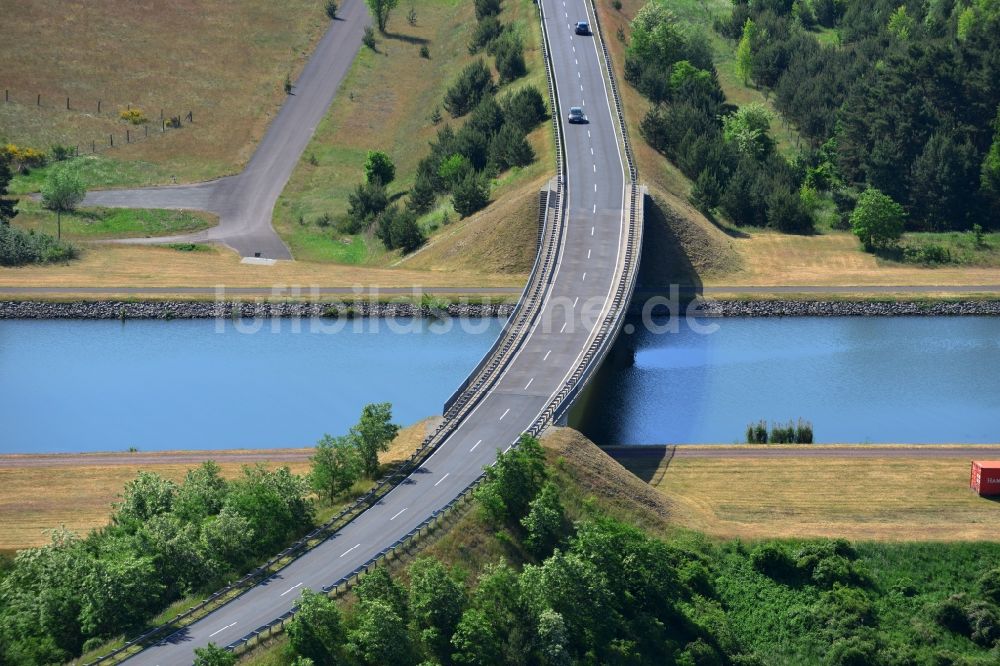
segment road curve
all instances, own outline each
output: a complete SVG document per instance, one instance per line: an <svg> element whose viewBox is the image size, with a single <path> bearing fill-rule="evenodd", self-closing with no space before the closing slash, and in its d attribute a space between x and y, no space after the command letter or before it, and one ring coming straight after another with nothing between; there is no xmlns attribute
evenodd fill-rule
<svg viewBox="0 0 1000 666"><path fill-rule="evenodd" d="M584 106L590 125L563 126L566 163L563 236L553 276L537 318L524 340L491 386L432 455L404 481L327 541L300 557L275 576L161 642L133 656L128 663L167 666L190 665L195 648L211 642L225 646L290 610L304 587L316 590L331 584L367 562L460 494L495 460L497 449L507 449L545 410L565 385L595 340L600 323L613 309L612 297L625 271L624 250L629 222L625 210L629 195L625 164L606 87L601 56L593 36L576 36L570 26L590 13L586 0L540 0L552 55L551 62L561 108Z"/></svg>
<svg viewBox="0 0 1000 666"><path fill-rule="evenodd" d="M198 184L119 190L92 191L87 194L81 205L112 207L184 209L204 210L218 215L220 220L217 226L196 233L154 238L124 239L115 242L148 244L174 242L218 242L230 247L242 255L278 259L292 259L291 252L271 226L273 208L316 128L330 105L360 46L364 27L370 21L366 6L361 0L343 2L336 20L332 21L296 82L293 90L270 125L244 171L238 175Z"/></svg>

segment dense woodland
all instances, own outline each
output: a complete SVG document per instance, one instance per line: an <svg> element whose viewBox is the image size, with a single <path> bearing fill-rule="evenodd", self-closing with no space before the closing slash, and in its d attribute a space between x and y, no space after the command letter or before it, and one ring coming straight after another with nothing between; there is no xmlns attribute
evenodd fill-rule
<svg viewBox="0 0 1000 666"><path fill-rule="evenodd" d="M906 229L926 231L964 230L1000 226L1000 1L984 0L968 3L937 0L899 4L899 0L864 2L832 0L735 0L730 17L716 22L715 29L736 45L736 69L746 82L760 87L805 139L805 147L791 160L777 154L768 132L771 115L761 104L736 109L725 102L705 35L682 23L659 2L648 3L635 17L626 57L626 79L655 104L640 126L644 137L693 180L692 201L708 214L717 209L736 224L768 226L787 231L810 231L818 198L832 197L845 227L860 193L871 188L902 205Z"/></svg>
<svg viewBox="0 0 1000 666"><path fill-rule="evenodd" d="M749 57L744 63L749 80L773 93L775 104L811 144L800 160L806 185L833 191L841 208L849 207L854 193L870 185L904 206L909 230L967 230L975 224L995 228L1000 222L1000 3L995 0L906 2L883 0L868 2L823 0L768 0L735 3L730 20L718 23L717 29L728 38L747 42ZM818 30L835 31L837 44L821 44Z"/></svg>

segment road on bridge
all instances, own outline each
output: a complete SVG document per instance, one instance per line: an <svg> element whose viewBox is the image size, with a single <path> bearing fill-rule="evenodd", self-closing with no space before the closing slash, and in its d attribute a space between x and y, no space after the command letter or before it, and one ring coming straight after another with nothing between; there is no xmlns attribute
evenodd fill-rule
<svg viewBox="0 0 1000 666"><path fill-rule="evenodd" d="M576 36L572 28L579 19L595 25L586 0L541 0L558 98L563 114L572 106L584 107L590 124L562 125L565 147L564 229L561 249L537 319L493 385L422 465L378 502L322 544L291 563L272 578L158 644L130 658L129 663L166 666L191 664L194 649L210 642L225 646L292 609L303 588L319 589L328 586L370 560L455 498L495 461L497 449L506 449L530 426L565 385L594 340L598 326L612 307L612 296L623 275L629 186L596 35Z"/></svg>
<svg viewBox="0 0 1000 666"><path fill-rule="evenodd" d="M217 242L227 245L242 255L276 259L292 259L291 252L272 227L272 211L277 200L320 121L331 103L361 44L363 28L370 21L365 3L357 0L345 3L317 46L287 99L270 125L244 171L237 175L197 184L122 190L89 191L81 205L88 206L205 210L219 215L220 222L217 226L191 234L151 238L123 239L115 242L146 244L176 242Z"/></svg>

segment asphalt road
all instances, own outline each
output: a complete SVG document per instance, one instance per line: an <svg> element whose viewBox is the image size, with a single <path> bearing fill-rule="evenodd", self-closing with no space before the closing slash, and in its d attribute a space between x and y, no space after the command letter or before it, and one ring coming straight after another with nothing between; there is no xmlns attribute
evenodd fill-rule
<svg viewBox="0 0 1000 666"><path fill-rule="evenodd" d="M313 53L289 96L272 122L244 171L238 175L198 184L123 190L90 191L81 205L90 206L205 210L217 214L221 220L217 226L196 233L164 237L120 240L127 243L217 242L227 245L242 255L278 259L292 259L291 252L271 226L272 212L276 201L319 123L332 101L360 46L364 27L369 21L366 5L360 0L342 2L337 20L333 21Z"/></svg>
<svg viewBox="0 0 1000 666"><path fill-rule="evenodd" d="M619 274L624 238L625 173L594 36L575 36L569 25L588 16L586 0L542 0L552 47L554 71L562 107L584 106L591 124L564 127L567 157L567 228L554 280L539 319L515 357L495 385L436 452L400 486L326 542L294 562L270 581L253 589L161 643L134 656L129 663L166 666L191 664L194 648L213 642L224 646L289 610L304 588L318 589L341 578L379 553L459 494L495 459L497 449L507 449L532 422L562 386L591 341L593 330L608 307Z"/></svg>

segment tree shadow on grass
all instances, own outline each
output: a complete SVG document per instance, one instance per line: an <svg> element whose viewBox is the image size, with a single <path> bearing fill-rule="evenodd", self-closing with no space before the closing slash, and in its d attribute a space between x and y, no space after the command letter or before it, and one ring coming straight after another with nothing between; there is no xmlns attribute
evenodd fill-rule
<svg viewBox="0 0 1000 666"><path fill-rule="evenodd" d="M431 42L428 39L399 33L395 33L387 31L381 34L384 38L416 45L427 45Z"/></svg>

